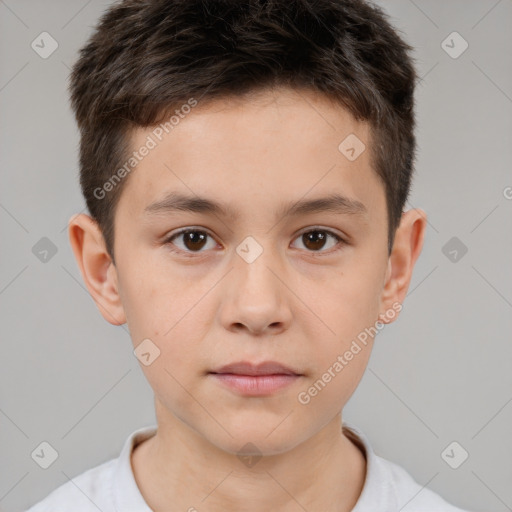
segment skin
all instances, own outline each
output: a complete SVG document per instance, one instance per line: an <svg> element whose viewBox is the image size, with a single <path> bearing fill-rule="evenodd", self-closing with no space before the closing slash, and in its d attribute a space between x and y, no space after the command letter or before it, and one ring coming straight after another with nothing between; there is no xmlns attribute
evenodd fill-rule
<svg viewBox="0 0 512 512"><path fill-rule="evenodd" d="M148 505L156 512L173 510L244 511L351 511L362 491L366 472L365 456L341 430L342 410L363 376L373 345L373 339L307 404L300 404L297 397L325 373L365 328L394 321L388 313L404 300L424 238L427 214L418 208L403 213L390 257L387 252L387 216L384 187L370 165L370 126L353 118L345 109L310 91L275 89L248 97L199 103L137 166L127 179L115 214L115 266L108 255L100 229L90 217L82 213L70 219L69 236L83 279L105 319L116 326L127 322L135 348L147 337L160 349L160 357L142 369L154 391L158 434L136 447L131 458L136 481ZM299 370L302 375L289 386L266 397L245 397L221 385L208 372L228 363L242 360L257 363L271 359ZM145 208L171 191L203 196L229 205L239 213L232 219L206 213L171 212L148 215ZM366 215L319 212L291 218L276 215L283 202L323 197L336 191L366 205ZM337 148L351 132L366 144L366 150L354 161L349 161ZM183 227L193 227L211 235L202 247L187 243L182 235L167 243L165 239ZM254 238L264 251L250 264L235 251L248 235ZM330 236L323 244L309 245L302 235L313 227L337 234L348 243L342 244ZM250 441L263 457L248 468L236 454ZM137 129L132 135L133 148L141 147L153 128Z"/></svg>

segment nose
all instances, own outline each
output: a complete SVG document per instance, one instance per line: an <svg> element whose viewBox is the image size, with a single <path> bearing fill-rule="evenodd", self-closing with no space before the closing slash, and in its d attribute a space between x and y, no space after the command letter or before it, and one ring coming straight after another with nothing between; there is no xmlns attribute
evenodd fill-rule
<svg viewBox="0 0 512 512"><path fill-rule="evenodd" d="M251 263L245 260L237 254L234 254L234 267L227 277L227 285L223 291L220 316L225 329L235 332L246 331L254 336L277 334L288 329L292 319L292 313L290 305L291 292L286 284L287 278L283 269L272 255L270 250L266 250Z"/></svg>

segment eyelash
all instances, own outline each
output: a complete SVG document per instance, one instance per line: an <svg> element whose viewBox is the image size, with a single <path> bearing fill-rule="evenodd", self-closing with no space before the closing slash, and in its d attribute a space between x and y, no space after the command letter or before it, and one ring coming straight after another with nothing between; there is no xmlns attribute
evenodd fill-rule
<svg viewBox="0 0 512 512"><path fill-rule="evenodd" d="M166 238L163 243L168 246L172 252L179 253L189 258L200 257L200 254L207 251L186 251L174 248L173 240L183 234L192 232L192 233L196 232L204 234L212 238L215 238L206 231L202 229L187 227L189 228L184 228ZM320 232L325 233L329 236L333 237L338 243L335 247L340 246L347 245L347 242L337 234L330 230L319 227L313 227L300 233L297 236L294 240L308 233L315 232ZM333 250L333 248L327 251L306 251L315 257L322 257L324 253L327 255L342 249L339 247Z"/></svg>

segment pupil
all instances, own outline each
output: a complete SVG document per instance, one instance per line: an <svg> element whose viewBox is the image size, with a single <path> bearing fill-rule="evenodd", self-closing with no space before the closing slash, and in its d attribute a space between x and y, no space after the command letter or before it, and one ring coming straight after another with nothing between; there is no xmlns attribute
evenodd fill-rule
<svg viewBox="0 0 512 512"><path fill-rule="evenodd" d="M188 249L199 249L204 246L204 242L206 238L204 233L197 232L196 230L192 232L187 232L185 238L185 243Z"/></svg>
<svg viewBox="0 0 512 512"><path fill-rule="evenodd" d="M305 238L305 246L311 249L319 249L323 247L325 240L325 234L319 231L313 231L303 235Z"/></svg>

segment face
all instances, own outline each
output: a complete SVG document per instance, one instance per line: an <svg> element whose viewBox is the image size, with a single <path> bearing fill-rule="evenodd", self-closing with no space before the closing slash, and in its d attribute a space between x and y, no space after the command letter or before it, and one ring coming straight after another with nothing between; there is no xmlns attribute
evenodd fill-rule
<svg viewBox="0 0 512 512"><path fill-rule="evenodd" d="M369 126L355 120L346 110L311 92L279 90L244 99L199 103L159 140L154 127L135 131L132 140L133 149L143 147L151 137L156 143L127 179L115 215L115 266L107 270L119 295L119 313L127 322L135 348L144 341L147 365L141 366L155 394L159 424L180 420L195 436L233 454L249 441L265 454L282 453L310 439L340 413L362 377L369 358L378 319L387 324L398 315L397 294L389 291L392 274L387 252L387 218L384 187L371 167ZM355 146L355 153L341 143L352 133L367 147L355 160L362 146ZM265 361L286 367L259 367L264 376L247 376ZM243 362L247 367L221 369L226 365Z"/></svg>

